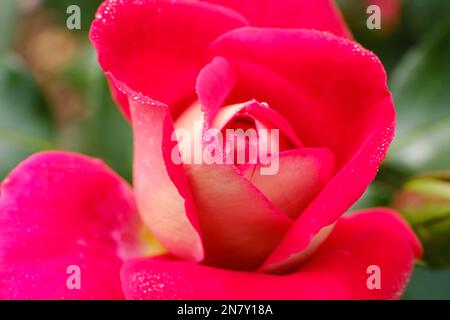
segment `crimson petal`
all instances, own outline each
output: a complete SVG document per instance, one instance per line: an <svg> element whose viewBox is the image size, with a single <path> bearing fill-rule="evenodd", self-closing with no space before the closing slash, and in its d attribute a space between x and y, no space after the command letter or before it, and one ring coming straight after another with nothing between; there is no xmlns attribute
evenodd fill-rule
<svg viewBox="0 0 450 320"><path fill-rule="evenodd" d="M228 32L216 41L211 48L211 54L224 57L237 75L238 81L227 102L231 104L255 98L261 101L267 101L270 106L290 122L305 147L327 147L335 156L337 173L308 208L302 213L284 239L266 262L266 267L281 263L293 255L305 250L316 234L322 229L333 224L363 193L368 185L373 179L393 137L395 125L395 112L391 96L387 88L385 71L381 63L374 54L364 49L354 42L325 33L311 30L293 30L269 29L245 27Z"/></svg>
<svg viewBox="0 0 450 320"><path fill-rule="evenodd" d="M204 0L211 3L219 4L237 11L247 18L252 26L278 28L291 28L314 29L331 32L336 35L351 38L351 35L337 8L332 0L238 0Z"/></svg>
<svg viewBox="0 0 450 320"><path fill-rule="evenodd" d="M182 0L175 1L165 0L107 0L100 7L90 30L90 38L98 53L98 59L105 73L110 73L116 80L126 84L129 88L170 106L172 112L177 112L185 103L189 104L195 95L194 87L197 75L204 62L206 48L213 40L223 33L234 28L246 25L246 20L236 12L220 6L196 1ZM111 83L113 92L125 115L130 118L128 99Z"/></svg>
<svg viewBox="0 0 450 320"><path fill-rule="evenodd" d="M162 257L129 261L122 270L122 283L127 298L132 299L310 299L396 299L400 297L409 279L415 259L421 256L421 246L412 231L395 213L384 209L375 209L339 219L331 235L314 256L304 265L294 273L285 275L275 275L232 271L173 260ZM373 287L370 278L373 274L373 270L380 271L380 288Z"/></svg>
<svg viewBox="0 0 450 320"><path fill-rule="evenodd" d="M0 210L0 298L6 299L123 299L119 275L125 251L128 255L137 243L135 237L138 232L139 221L130 187L100 161L79 155L61 152L49 152L34 155L16 167L1 185ZM69 280L70 275L79 276L81 288L67 286L67 282L76 286L76 280Z"/></svg>

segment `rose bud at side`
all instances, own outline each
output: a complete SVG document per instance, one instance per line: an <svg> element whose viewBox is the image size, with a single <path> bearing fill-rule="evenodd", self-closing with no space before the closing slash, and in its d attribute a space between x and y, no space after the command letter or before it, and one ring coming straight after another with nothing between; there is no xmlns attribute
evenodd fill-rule
<svg viewBox="0 0 450 320"><path fill-rule="evenodd" d="M424 248L424 255L423 259L426 264L431 267L442 267L450 265L450 172L445 172L420 176L406 183L402 190L396 197L393 205L403 216L410 224L416 232L423 244Z"/></svg>

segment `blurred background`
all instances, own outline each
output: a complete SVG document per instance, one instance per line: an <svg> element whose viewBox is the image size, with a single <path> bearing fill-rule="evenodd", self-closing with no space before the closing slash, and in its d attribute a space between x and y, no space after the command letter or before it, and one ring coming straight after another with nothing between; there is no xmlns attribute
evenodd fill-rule
<svg viewBox="0 0 450 320"><path fill-rule="evenodd" d="M417 265L404 299L450 299L450 0L336 0L357 41L377 54L384 64L388 74L390 88L393 93L398 115L397 136L377 178L353 209L381 206L394 207L405 216L424 242L426 253L424 260ZM95 53L88 40L88 29L101 0L0 0L0 181L19 162L34 152L51 149L62 149L80 152L103 159L127 180L131 179L132 137L130 128L112 102L106 81L97 63ZM81 30L68 30L66 25L68 5L77 4L81 9ZM371 3L381 7L381 29L369 30L365 24L369 15L366 10Z"/></svg>

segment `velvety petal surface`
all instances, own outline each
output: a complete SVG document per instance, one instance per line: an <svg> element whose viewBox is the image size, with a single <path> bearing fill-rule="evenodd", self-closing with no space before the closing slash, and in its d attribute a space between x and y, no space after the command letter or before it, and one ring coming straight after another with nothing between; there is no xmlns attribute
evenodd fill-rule
<svg viewBox="0 0 450 320"><path fill-rule="evenodd" d="M0 191L0 299L123 299L119 273L125 254L138 254L136 244L139 228L138 219L131 189L126 183L100 161L80 155L60 152L47 152L32 156L23 162L3 181ZM76 273L70 266L75 266L79 268L80 289L69 289L66 283L75 284L68 278Z"/></svg>
<svg viewBox="0 0 450 320"><path fill-rule="evenodd" d="M168 0L106 0L99 9L90 31L90 38L98 53L98 59L105 73L110 73L117 80L125 84L136 92L140 92L149 97L167 104L174 113L181 107L195 98L195 82L199 71L207 61L205 59L205 50L209 43L223 33L234 28L246 25L246 20L237 13L227 8L203 2L187 0L172 1ZM128 99L112 84L112 90L125 115L129 116L129 110Z"/></svg>
<svg viewBox="0 0 450 320"><path fill-rule="evenodd" d="M278 243L291 225L292 221L269 202L267 198L248 181L234 166L222 164L206 165L194 165L186 165L188 179L197 208L203 243L205 250L205 263L228 268L250 270L258 268Z"/></svg>
<svg viewBox="0 0 450 320"><path fill-rule="evenodd" d="M241 0L206 0L207 2L219 4L226 7L232 8L246 17L252 26L278 28L294 28L315 29L323 31L327 31L339 36L348 37L352 37L333 0Z"/></svg>
<svg viewBox="0 0 450 320"><path fill-rule="evenodd" d="M275 175L265 175L261 174L261 165L252 165L247 167L244 173L249 179L271 202L271 203L293 219L297 218L326 184L332 176L334 172L334 158L332 153L326 149L314 149L302 148L302 149L287 151L280 153L278 160L278 169Z"/></svg>
<svg viewBox="0 0 450 320"><path fill-rule="evenodd" d="M161 103L150 100L146 97L137 95L132 91L117 82L116 86L129 97L134 135L134 184L138 208L144 222L161 243L173 254L184 259L198 261L204 258L202 243L199 233L199 227L196 209L182 164L176 164L172 158L173 152L178 153L177 137L173 136L174 128L168 107Z"/></svg>
<svg viewBox="0 0 450 320"><path fill-rule="evenodd" d="M221 56L228 61L238 80L225 105L255 99L268 102L270 107L289 120L297 135L305 147L326 147L335 155L337 172L311 205L307 207L265 265L277 264L306 248L315 235L323 228L332 224L358 199L375 176L379 166L393 137L395 125L395 112L391 96L387 88L385 71L381 63L374 54L364 49L354 42L325 33L311 30L291 30L251 28L247 27L231 31L224 35L213 45L211 54Z"/></svg>
<svg viewBox="0 0 450 320"><path fill-rule="evenodd" d="M236 75L227 60L219 56L214 58L211 62L202 68L196 81L196 91L199 103L201 107L201 111L205 114L204 118L207 127L211 127L213 120L220 108L221 108L231 92L233 90L237 80Z"/></svg>
<svg viewBox="0 0 450 320"><path fill-rule="evenodd" d="M122 271L123 288L127 298L136 299L396 299L400 297L409 279L413 267L414 259L421 255L421 246L408 226L393 212L382 209L375 209L339 219L329 238L310 260L294 273L285 275L275 275L232 271L178 261L162 257L130 261L124 267ZM373 289L371 278L373 266L380 267L380 289Z"/></svg>
<svg viewBox="0 0 450 320"><path fill-rule="evenodd" d="M284 141L286 146L288 145L293 149L302 147L301 142L287 120L282 117L267 105L265 105L256 101L250 101L248 102L220 108L213 118L209 119L213 114L206 112L205 115L207 125L220 130L226 129L226 125L233 121L235 118L243 117L253 121L255 130L262 130L261 133L265 131L265 136L260 135L260 138L266 140L270 138L270 130L278 130L279 139L278 144L278 149L282 149ZM226 131L224 133L226 136Z"/></svg>

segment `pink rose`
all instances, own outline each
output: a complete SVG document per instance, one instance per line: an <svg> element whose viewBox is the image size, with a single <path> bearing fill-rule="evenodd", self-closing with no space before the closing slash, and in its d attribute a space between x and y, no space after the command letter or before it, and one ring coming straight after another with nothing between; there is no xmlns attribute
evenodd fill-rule
<svg viewBox="0 0 450 320"><path fill-rule="evenodd" d="M384 70L376 56L353 42L335 7L327 0L306 1L242 0L191 1L187 0L108 0L101 6L91 28L91 39L98 52L99 61L109 80L114 96L134 129L134 199L129 187L100 162L82 156L64 153L39 154L19 165L2 184L0 203L0 259L5 267L0 270L0 297L15 298L244 299L374 299L398 298L406 285L415 259L421 256L421 245L407 225L391 210L378 208L341 217L361 195L374 177L392 139L395 127L395 113ZM266 176L261 169L267 166L259 156L254 164L246 155L244 163L191 163L188 156L191 146L186 140L174 141L174 129L183 129L200 142L202 152L209 143L203 139L207 132L225 133L227 129L250 129L279 129L279 155L276 171ZM140 225L136 213L168 251L167 255L143 258L138 239ZM65 288L67 265L80 266L84 286L79 291ZM373 265L381 271L381 287L372 288L368 282ZM270 143L258 135L258 146L268 147ZM229 159L230 153L226 150L218 159ZM173 159L180 149L182 158ZM200 131L193 129L200 122Z"/></svg>

